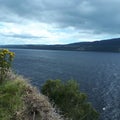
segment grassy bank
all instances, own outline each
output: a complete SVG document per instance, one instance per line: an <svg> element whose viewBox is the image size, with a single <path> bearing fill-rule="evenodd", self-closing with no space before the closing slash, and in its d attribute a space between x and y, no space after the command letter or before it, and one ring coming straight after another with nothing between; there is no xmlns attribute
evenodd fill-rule
<svg viewBox="0 0 120 120"><path fill-rule="evenodd" d="M47 81L44 85L42 89L43 94L40 93L37 89L37 88L32 86L27 80L20 76L10 73L10 74L6 81L1 84L0 85L0 120L65 120L65 118L70 118L66 120L98 120L99 115L95 110L86 100L86 95L80 92L79 91L78 84L77 86L76 82L69 81L65 84L64 84L59 80L51 81ZM57 111L60 110L60 114L57 113L55 108L57 108ZM53 102L56 107L54 108L52 104ZM64 115L64 118L61 116ZM42 95L45 94L46 96Z"/></svg>
<svg viewBox="0 0 120 120"><path fill-rule="evenodd" d="M0 119L3 120L62 120L61 116L55 112L55 110L52 106L48 100L48 98L41 94L36 88L32 86L24 79L20 76L16 76L15 79L7 81L0 85Z"/></svg>

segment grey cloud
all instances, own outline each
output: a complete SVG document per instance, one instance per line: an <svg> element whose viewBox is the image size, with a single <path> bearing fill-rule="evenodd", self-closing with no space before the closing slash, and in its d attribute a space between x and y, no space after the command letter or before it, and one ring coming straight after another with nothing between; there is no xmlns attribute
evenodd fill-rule
<svg viewBox="0 0 120 120"><path fill-rule="evenodd" d="M31 20L35 21L36 20L40 22L51 23L57 24L60 27L67 27L71 26L76 28L79 29L91 29L95 31L97 34L97 32L104 33L104 32L114 34L114 33L119 34L120 29L120 13L119 15L120 7L120 1L118 0L71 0L0 0L0 9L1 7L0 13L2 17L0 17L0 20L4 20L7 19L7 21L16 19L17 18L11 19L11 15L13 18L15 14L16 17L16 15L25 19Z"/></svg>
<svg viewBox="0 0 120 120"><path fill-rule="evenodd" d="M36 36L28 34L0 34L1 36L15 38L28 39L38 39L36 38L40 39L45 38L47 37L40 36Z"/></svg>

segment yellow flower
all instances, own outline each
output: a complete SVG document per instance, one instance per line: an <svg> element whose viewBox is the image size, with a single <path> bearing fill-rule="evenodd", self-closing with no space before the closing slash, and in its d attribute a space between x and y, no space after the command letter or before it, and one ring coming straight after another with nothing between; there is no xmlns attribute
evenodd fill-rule
<svg viewBox="0 0 120 120"><path fill-rule="evenodd" d="M5 49L4 49L1 51L5 54L8 54L9 52L9 50Z"/></svg>

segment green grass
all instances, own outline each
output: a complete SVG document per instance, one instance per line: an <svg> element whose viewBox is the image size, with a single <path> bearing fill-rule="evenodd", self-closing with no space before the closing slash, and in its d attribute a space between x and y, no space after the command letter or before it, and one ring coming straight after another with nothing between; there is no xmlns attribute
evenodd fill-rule
<svg viewBox="0 0 120 120"><path fill-rule="evenodd" d="M47 97L43 95L38 91L36 87L34 87L25 79L20 76L15 76L17 77L13 80L5 81L4 83L0 84L0 120L30 120L32 119L37 120L45 119L56 120L63 120L59 114L57 114L55 110L52 106L50 102L49 102Z"/></svg>
<svg viewBox="0 0 120 120"><path fill-rule="evenodd" d="M22 109L23 105L24 107L24 101L23 103L22 97L24 94L25 86L25 82L23 81L17 80L13 80L15 81L8 81L4 83L1 85L0 86L0 119L3 120L11 120L15 113L21 109Z"/></svg>

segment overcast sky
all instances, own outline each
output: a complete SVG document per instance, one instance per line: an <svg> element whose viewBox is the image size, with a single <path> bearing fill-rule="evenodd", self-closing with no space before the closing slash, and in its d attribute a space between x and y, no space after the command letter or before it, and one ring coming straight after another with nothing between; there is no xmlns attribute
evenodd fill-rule
<svg viewBox="0 0 120 120"><path fill-rule="evenodd" d="M84 41L90 41L106 39L120 37L120 0L0 0L0 44L63 44Z"/></svg>

